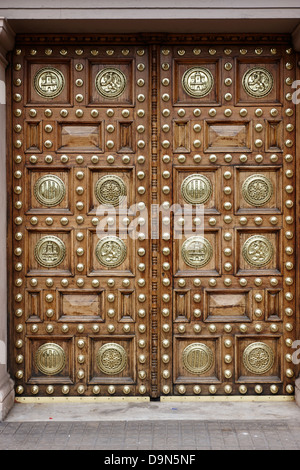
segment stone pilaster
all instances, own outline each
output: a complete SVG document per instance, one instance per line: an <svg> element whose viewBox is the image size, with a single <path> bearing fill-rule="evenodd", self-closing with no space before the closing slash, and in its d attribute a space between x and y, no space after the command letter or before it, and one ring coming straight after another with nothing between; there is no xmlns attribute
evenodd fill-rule
<svg viewBox="0 0 300 470"><path fill-rule="evenodd" d="M7 236L7 228L6 224L7 216L6 183L6 86L6 75L5 71L7 66L6 56L7 52L13 48L14 42L14 33L4 18L0 18L0 190L0 265L0 420L3 420L13 405L14 401L14 384L7 371L7 270L7 246L6 242Z"/></svg>

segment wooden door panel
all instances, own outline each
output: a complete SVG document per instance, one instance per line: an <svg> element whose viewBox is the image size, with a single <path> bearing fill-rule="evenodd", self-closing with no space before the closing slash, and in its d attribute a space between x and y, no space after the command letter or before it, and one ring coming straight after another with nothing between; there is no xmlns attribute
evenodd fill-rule
<svg viewBox="0 0 300 470"><path fill-rule="evenodd" d="M48 47L22 44L22 53L13 55L14 78L14 154L16 177L13 238L15 245L14 271L17 278L15 286L15 326L18 330L14 369L18 394L47 396L150 395L150 358L149 296L150 282L148 269L149 241L143 233L147 219L143 211L149 197L150 177L149 142L151 133L149 127L150 104L148 87L150 72L148 49L136 45L84 47L78 44L65 48L52 42ZM131 226L139 217L137 227Z"/></svg>
<svg viewBox="0 0 300 470"><path fill-rule="evenodd" d="M162 226L162 300L162 344L167 346L161 355L162 395L286 394L292 391L291 347L294 328L294 227L293 203L294 153L294 114L290 86L294 78L294 59L289 48L245 45L227 47L202 44L198 47L186 44L179 46L170 43L160 48L160 92L161 108L160 123L162 132L160 141L161 171L161 201L164 208L176 206L169 237Z"/></svg>
<svg viewBox="0 0 300 470"><path fill-rule="evenodd" d="M140 38L98 38L80 40L18 37L16 49L12 55L12 120L11 124L13 171L9 177L12 188L12 248L11 370L16 378L16 394L26 396L93 396L250 395L291 394L296 373L292 359L292 343L296 336L295 135L295 115L291 86L295 78L295 57L286 37L274 46L275 39L227 38L194 38Z"/></svg>

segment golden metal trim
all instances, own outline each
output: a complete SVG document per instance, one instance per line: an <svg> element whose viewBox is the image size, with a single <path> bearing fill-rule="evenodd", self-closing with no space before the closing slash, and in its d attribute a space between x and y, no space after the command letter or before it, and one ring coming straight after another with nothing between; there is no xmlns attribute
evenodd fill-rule
<svg viewBox="0 0 300 470"><path fill-rule="evenodd" d="M182 246L181 251L182 257L184 261L187 265L191 267L198 268L205 266L209 263L213 255L213 250L212 246L208 240L200 236L192 236L185 240Z"/></svg>
<svg viewBox="0 0 300 470"><path fill-rule="evenodd" d="M267 395L259 396L243 396L236 396L238 395L231 396L215 395L213 396L164 396L160 397L160 401L163 402L217 402L271 402L271 401L278 402L290 402L295 401L295 396L285 395L272 396Z"/></svg>
<svg viewBox="0 0 300 470"><path fill-rule="evenodd" d="M199 98L203 97L209 94L212 89L214 85L214 79L212 73L207 68L201 67L192 67L185 71L182 77L182 85L184 90L189 96Z"/></svg>
<svg viewBox="0 0 300 470"><path fill-rule="evenodd" d="M99 71L95 79L95 83L96 89L100 95L105 98L109 98L113 99L117 98L122 95L125 89L126 85L126 76L121 70L111 67L105 68Z"/></svg>
<svg viewBox="0 0 300 470"><path fill-rule="evenodd" d="M38 397L15 397L15 402L20 403L79 403L116 402L149 402L151 397L144 397L146 396L141 397L135 396L128 397L128 396L124 397L120 396L116 397L95 397L91 396L87 397L42 397Z"/></svg>
<svg viewBox="0 0 300 470"><path fill-rule="evenodd" d="M247 203L253 206L262 206L266 204L271 198L273 194L273 185L270 179L265 176L261 174L255 174L250 176L243 182L242 189L242 193L244 198Z"/></svg>
<svg viewBox="0 0 300 470"><path fill-rule="evenodd" d="M48 174L41 177L37 180L34 186L34 193L35 197L39 203L43 205L48 207L52 207L57 205L61 203L65 196L66 190L64 182L57 176L52 174Z"/></svg>
<svg viewBox="0 0 300 470"><path fill-rule="evenodd" d="M190 373L200 375L210 370L214 362L214 355L212 350L206 344L202 343L192 343L185 348L182 353L182 358L184 366Z"/></svg>
<svg viewBox="0 0 300 470"><path fill-rule="evenodd" d="M265 343L256 341L256 342L251 343L244 349L242 359L243 357L243 363L246 369L251 373L255 375L260 375L265 373L269 371L273 367L274 361L274 353L271 347Z"/></svg>
<svg viewBox="0 0 300 470"><path fill-rule="evenodd" d="M95 195L99 203L106 205L111 205L115 207L120 205L126 196L127 194L127 189L123 179L116 175L105 175L98 180L95 186Z"/></svg>
<svg viewBox="0 0 300 470"><path fill-rule="evenodd" d="M127 354L125 349L120 345L116 343L106 343L99 348L96 357L96 361L97 365L101 372L108 375L115 375L119 374L126 368L127 362Z"/></svg>
<svg viewBox="0 0 300 470"><path fill-rule="evenodd" d="M273 87L273 83L274 83L272 74L264 67L254 67L246 71L242 79L242 85L246 93L252 97L257 98L261 98L265 97L272 91Z"/></svg>
<svg viewBox="0 0 300 470"><path fill-rule="evenodd" d="M127 253L127 249L125 243L119 238L115 236L107 236L101 239L100 239L96 246L96 256L100 264L104 266L111 267L117 267L121 265L124 261Z"/></svg>
<svg viewBox="0 0 300 470"><path fill-rule="evenodd" d="M48 268L52 268L56 267L62 263L65 258L66 252L66 248L64 242L59 238L55 236L46 236L41 238L40 238L35 247L34 251L34 255L37 262L42 266Z"/></svg>
<svg viewBox="0 0 300 470"><path fill-rule="evenodd" d="M59 70L53 67L45 67L37 71L35 75L34 80L34 89L40 96L44 98L48 98L52 99L58 96L63 90L65 86L65 79L63 73Z"/></svg>
<svg viewBox="0 0 300 470"><path fill-rule="evenodd" d="M66 362L65 352L62 347L55 343L45 343L40 346L36 352L35 357L35 362L36 366L40 372L46 375L55 375L59 373L64 369Z"/></svg>
<svg viewBox="0 0 300 470"><path fill-rule="evenodd" d="M207 202L211 196L213 191L212 185L210 180L205 176L201 174L193 174L186 177L183 181L181 185L181 190L182 196L187 203L192 204L203 204Z"/></svg>
<svg viewBox="0 0 300 470"><path fill-rule="evenodd" d="M248 238L245 242L242 249L242 254L245 260L248 264L252 266L259 267L265 266L272 260L274 253L274 248L272 244L268 238L262 235L255 235Z"/></svg>

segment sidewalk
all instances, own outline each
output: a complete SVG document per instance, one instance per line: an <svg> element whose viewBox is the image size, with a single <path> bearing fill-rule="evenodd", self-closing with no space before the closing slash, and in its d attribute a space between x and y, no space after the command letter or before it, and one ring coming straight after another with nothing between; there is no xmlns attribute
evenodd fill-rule
<svg viewBox="0 0 300 470"><path fill-rule="evenodd" d="M175 451L218 450L233 450L280 449L285 450L300 449L300 408L293 402L251 403L189 403L173 402L169 403L151 402L143 404L126 403L104 404L16 404L6 420L0 424L0 450L26 449L39 450L115 450L169 450Z"/></svg>

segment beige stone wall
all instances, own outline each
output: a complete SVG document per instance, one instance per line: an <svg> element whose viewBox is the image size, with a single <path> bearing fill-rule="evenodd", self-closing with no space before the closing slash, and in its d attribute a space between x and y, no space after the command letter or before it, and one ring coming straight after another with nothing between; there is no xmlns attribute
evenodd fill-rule
<svg viewBox="0 0 300 470"><path fill-rule="evenodd" d="M199 32L207 33L228 32L293 33L294 48L300 51L300 0L254 0L250 2L245 0L167 0L100 0L23 0L0 0L0 189L0 357L0 420L5 417L14 401L13 383L8 374L6 353L7 339L7 312L6 299L7 295L6 234L6 144L5 131L6 127L5 104L5 69L7 64L5 58L6 52L13 48L14 32L39 33L55 32L64 33L71 32L75 33L138 32Z"/></svg>

